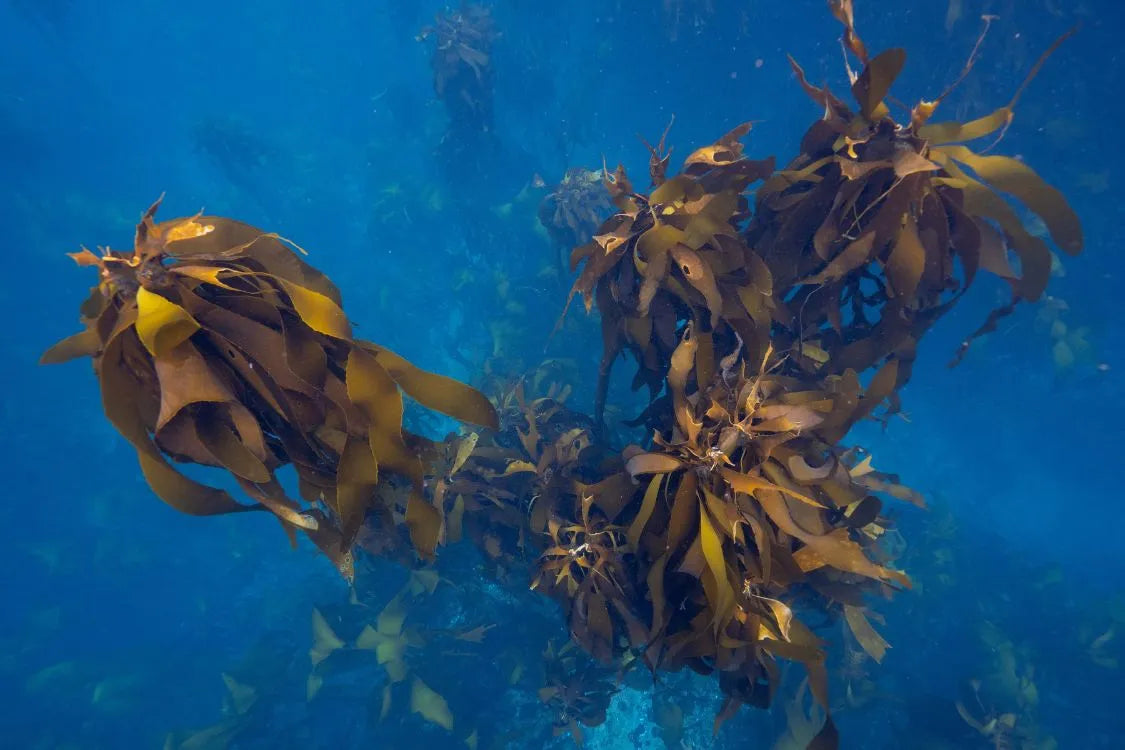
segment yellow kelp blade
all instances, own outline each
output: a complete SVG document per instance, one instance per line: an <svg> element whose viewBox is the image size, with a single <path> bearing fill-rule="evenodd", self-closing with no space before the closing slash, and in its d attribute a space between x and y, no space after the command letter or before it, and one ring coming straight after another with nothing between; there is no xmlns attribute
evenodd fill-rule
<svg viewBox="0 0 1125 750"><path fill-rule="evenodd" d="M950 145L940 149L957 161L969 167L984 181L997 190L1012 195L1043 219L1055 244L1072 256L1081 252L1084 242L1080 221L1062 193L1047 183L1033 170L1023 162L1013 158L999 155L989 156L978 155L964 146Z"/></svg>
<svg viewBox="0 0 1125 750"><path fill-rule="evenodd" d="M410 705L411 711L420 715L425 719L444 728L448 731L453 731L453 717L445 699L426 685L420 678L415 677L412 683Z"/></svg>
<svg viewBox="0 0 1125 750"><path fill-rule="evenodd" d="M953 121L928 124L918 129L918 136L935 146L964 141L971 141L991 134L999 130L1010 122L1012 117L1012 110L1008 107L1003 107L984 117L965 123Z"/></svg>
<svg viewBox="0 0 1125 750"><path fill-rule="evenodd" d="M413 365L404 358L387 349L365 341L360 340L357 344L375 356L376 360L406 394L424 406L460 420L492 429L498 429L498 417L494 407L483 394L477 390L454 379L426 371Z"/></svg>
<svg viewBox="0 0 1125 750"><path fill-rule="evenodd" d="M874 628L870 623L861 608L845 604L844 611L846 621L851 631L861 646L877 663L881 663L887 649L891 647Z"/></svg>
<svg viewBox="0 0 1125 750"><path fill-rule="evenodd" d="M200 327L193 317L183 308L160 295L140 287L137 292L136 299L138 310L136 329L142 343L151 355L158 358L190 338Z"/></svg>
<svg viewBox="0 0 1125 750"><path fill-rule="evenodd" d="M704 577L704 585L713 614L712 625L716 632L720 631L729 620L734 603L734 593L731 587L727 573L727 567L722 548L722 541L711 520L705 507L701 502L699 506L700 520L700 533L699 537L707 567L708 576Z"/></svg>
<svg viewBox="0 0 1125 750"><path fill-rule="evenodd" d="M222 678L228 690L230 696L232 707L237 715L246 714L257 700L257 689L239 682L227 673L222 673Z"/></svg>
<svg viewBox="0 0 1125 750"><path fill-rule="evenodd" d="M100 338L95 329L89 328L63 339L48 349L40 358L39 364L57 364L65 362L81 357L94 355L100 347Z"/></svg>
<svg viewBox="0 0 1125 750"><path fill-rule="evenodd" d="M312 612L312 626L313 644L309 654L313 666L315 667L336 651L345 647L345 642L339 638L318 609L314 608Z"/></svg>
<svg viewBox="0 0 1125 750"><path fill-rule="evenodd" d="M296 312L303 322L316 332L337 338L347 340L351 340L351 327L342 309L328 296L280 278L274 277L290 298Z"/></svg>

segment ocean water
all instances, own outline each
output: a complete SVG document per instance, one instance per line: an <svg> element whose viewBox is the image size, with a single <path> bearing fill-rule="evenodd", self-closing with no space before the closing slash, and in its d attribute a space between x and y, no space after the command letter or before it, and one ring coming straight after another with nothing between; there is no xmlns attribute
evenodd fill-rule
<svg viewBox="0 0 1125 750"><path fill-rule="evenodd" d="M168 508L146 484L133 449L106 418L89 359L41 367L42 352L73 331L95 273L65 257L83 246L130 250L139 216L162 194L161 220L206 213L236 219L293 240L338 287L355 332L428 369L488 390L490 382L556 361L575 413L593 414L602 344L598 315L573 302L562 331L551 337L576 276L565 263L571 245L590 241L591 226L552 235L546 202L570 169L625 165L638 191L648 191L648 148L668 128L672 175L687 155L750 120L745 155L789 164L821 110L802 90L785 55L798 60L812 82L849 98L841 25L821 0L498 0L462 9L487 37L460 37L488 53L444 70L435 16L458 11L435 2L347 2L0 0L0 209L4 218L2 461L8 522L0 556L6 574L0 624L0 746L15 748L565 748L579 739L549 699L550 657L572 639L561 605L529 587L537 556L512 569L467 541L442 545L432 567L405 556L359 551L352 585L303 537L294 549L267 512L196 518ZM1062 192L1082 222L1086 247L1074 258L1059 250L1045 295L1019 305L954 368L945 367L960 342L1006 299L1007 284L985 273L923 339L898 415L857 424L842 442L867 448L877 465L926 498L927 509L887 500L888 524L904 541L893 562L914 578L914 587L870 604L871 621L890 645L880 664L857 648L836 607L801 615L826 644L831 713L844 748L1117 748L1125 745L1121 670L1125 663L1125 602L1120 467L1125 440L1125 342L1119 320L1124 157L1117 144L1125 71L1118 44L1125 14L1108 0L952 0L929 3L855 1L856 28L871 51L904 47L907 62L891 93L907 105L937 96L960 75L988 16L994 16L971 70L941 105L942 119L972 120L1005 105L1056 37L1077 26L1023 91L1010 125L988 152L1017 158ZM771 709L745 707L713 730L723 697L714 675L598 665L576 648L571 657L608 674L581 684L612 695L604 720L579 730L587 748L805 747L824 717L803 691L801 665L784 661ZM355 638L397 603L405 607L407 677L400 682ZM613 449L650 438L621 424L647 404L628 388L632 364L617 364L606 411ZM406 427L440 441L457 422L410 404ZM604 220L614 211L594 179L589 209ZM1044 236L1043 221L1018 208L1031 235Z"/></svg>

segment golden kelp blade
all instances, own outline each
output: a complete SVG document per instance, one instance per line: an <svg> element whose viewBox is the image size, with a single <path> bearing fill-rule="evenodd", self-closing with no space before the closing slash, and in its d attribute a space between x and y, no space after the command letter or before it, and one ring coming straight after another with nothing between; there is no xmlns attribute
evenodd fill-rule
<svg viewBox="0 0 1125 750"><path fill-rule="evenodd" d="M427 720L444 728L448 731L453 731L453 716L444 698L430 688L420 678L416 678L412 681L410 704L411 711L420 715Z"/></svg>
<svg viewBox="0 0 1125 750"><path fill-rule="evenodd" d="M860 106L860 112L864 117L873 122L883 119L889 112L883 101L890 89L891 85L900 73L905 63L906 54L904 49L889 49L879 54L868 63L852 87L852 92Z"/></svg>
<svg viewBox="0 0 1125 750"><path fill-rule="evenodd" d="M873 628L861 609L845 604L844 606L845 618L851 631L865 651L877 662L881 662L887 650L890 646Z"/></svg>
<svg viewBox="0 0 1125 750"><path fill-rule="evenodd" d="M154 357L159 358L190 338L201 326L181 307L159 295L142 287L137 290L136 297L138 312L135 324L138 336L150 354Z"/></svg>
<svg viewBox="0 0 1125 750"><path fill-rule="evenodd" d="M88 329L72 335L62 340L47 350L40 358L39 364L59 364L84 356L94 356L101 344L100 339L96 331Z"/></svg>
<svg viewBox="0 0 1125 750"><path fill-rule="evenodd" d="M390 375L406 394L424 406L463 421L494 429L498 428L498 418L494 407L482 393L453 379L421 370L390 350L364 341L363 347L374 355L376 360Z"/></svg>
<svg viewBox="0 0 1125 750"><path fill-rule="evenodd" d="M1061 192L1046 183L1029 167L1019 160L1003 156L983 156L975 154L965 146L947 145L938 150L970 168L995 190L1009 194L1020 200L1029 209L1043 219L1054 242L1069 255L1078 255L1084 247L1083 233L1079 219Z"/></svg>
<svg viewBox="0 0 1125 750"><path fill-rule="evenodd" d="M314 608L312 612L312 625L313 645L309 653L310 659L314 668L336 651L345 647L346 643L338 637L318 609Z"/></svg>

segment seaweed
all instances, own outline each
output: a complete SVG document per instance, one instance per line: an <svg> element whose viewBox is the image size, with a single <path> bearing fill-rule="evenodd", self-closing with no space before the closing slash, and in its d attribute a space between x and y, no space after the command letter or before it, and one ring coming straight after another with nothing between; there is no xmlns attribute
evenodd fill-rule
<svg viewBox="0 0 1125 750"><path fill-rule="evenodd" d="M647 195L635 191L622 166L612 174L603 169L604 180L619 211L602 225L592 240L571 253L571 270L583 266L569 296L581 295L588 312L597 300L601 319L604 351L599 374L595 419L602 423L612 365L622 351L630 351L639 363L633 389L647 385L653 402L661 392L677 341L677 330L686 321L694 321L705 351L701 359L701 374L709 378L716 337L742 341L750 358L760 357L768 343L768 311L770 282L767 269L738 236L739 224L749 217L745 189L773 173L774 159L756 161L743 158L740 140L751 128L746 122L712 145L689 154L679 175L665 178L666 159L654 152L650 172L655 189Z"/></svg>
<svg viewBox="0 0 1125 750"><path fill-rule="evenodd" d="M639 363L633 387L648 386L652 402L662 393L677 332L690 320L699 334L704 380L715 364L715 353L740 349L752 363L770 345L787 355L786 370L815 377L864 371L892 358L900 363L896 386L906 383L918 339L963 296L982 269L1008 282L1012 297L964 342L954 361L963 357L972 339L990 330L1021 301L1039 299L1051 274L1051 253L1044 239L1029 232L1001 193L1016 197L1042 220L1055 243L1070 256L1082 251L1081 224L1061 194L1016 158L976 153L962 144L1006 129L1023 85L1009 104L971 123L928 123L942 98L913 107L908 125L896 123L884 101L906 58L897 48L870 59L852 24L849 3L833 6L845 23L848 46L866 67L852 78L856 112L825 88L812 87L795 61L790 61L804 89L825 112L802 137L802 154L774 173L772 160L745 160L740 139L751 131L747 122L687 158L679 176L665 178L666 161L652 148L651 174L656 190L647 195L635 192L623 168L604 177L620 211L603 224L592 241L574 250L570 265L583 267L570 295L581 294L589 311L596 298L602 322L604 349L595 415L601 421L611 369L621 351L630 351ZM756 180L765 180L755 193L752 219L744 191Z"/></svg>
<svg viewBox="0 0 1125 750"><path fill-rule="evenodd" d="M559 265L563 267L562 254L581 244L597 230L613 208L598 172L577 167L568 169L561 182L552 188L542 200L538 210L538 220L547 232L560 254Z"/></svg>
<svg viewBox="0 0 1125 750"><path fill-rule="evenodd" d="M157 200L138 223L132 253L105 249L100 257L86 249L72 255L79 265L97 267L100 279L81 309L84 330L56 344L42 358L44 364L91 356L108 419L136 450L142 472L155 494L176 509L196 516L269 509L292 538L300 528L350 577L352 568L351 547L369 511L392 523L404 516L417 552L432 556L441 520L439 512L422 498L422 459L428 441L402 431L403 394L450 415L485 425L495 425L495 412L481 394L450 379L424 372L389 350L354 337L338 291L326 277L305 263L280 237L228 219L200 215L156 224ZM242 504L227 492L200 483L175 470L171 461L223 468L254 503ZM400 477L408 487L398 505L377 490L385 472ZM288 496L275 472L287 464L297 469L300 500Z"/></svg>
<svg viewBox="0 0 1125 750"><path fill-rule="evenodd" d="M611 681L612 674L587 658L571 642L557 648L550 642L544 653L544 684L538 691L539 700L548 706L552 713L552 729L554 737L569 731L576 746L582 746L584 739L582 727L594 727L604 723L611 698L617 690Z"/></svg>
<svg viewBox="0 0 1125 750"><path fill-rule="evenodd" d="M932 101L922 100L910 109L908 122L897 123L884 100L905 62L905 51L893 48L871 58L854 28L850 1L830 4L845 27L845 46L864 66L859 74L850 73L854 110L827 89L812 86L795 60L789 60L803 88L825 114L803 136L800 155L772 177L757 191L755 216L746 233L746 242L758 251L769 266L775 286L775 343L796 353L795 364L821 374L867 369L891 356L910 363L918 340L967 291L982 270L1003 279L1010 286L1010 301L995 311L962 345L953 362L961 360L973 339L990 330L1021 301L1035 301L1042 295L1052 271L1051 253L1045 240L1029 232L1004 194L1017 200L1042 219L1054 243L1067 255L1077 255L1084 245L1080 223L1063 196L1018 159L989 154L1012 121L1016 102L1045 59L1069 33L1057 40L1035 66L1007 105L968 123L929 121L956 83ZM964 144L996 134L996 139L977 153ZM820 362L800 354L809 345L828 356ZM966 73L975 62L975 49L964 69ZM901 384L910 375L906 366L900 374Z"/></svg>
<svg viewBox="0 0 1125 750"><path fill-rule="evenodd" d="M600 312L603 343L592 417L569 406L568 369L557 361L513 382L490 364L485 374L488 394L420 370L383 347L354 338L336 288L278 237L230 220L201 216L156 224L154 204L137 228L133 252L75 253L78 263L98 267L102 279L82 308L85 330L50 349L44 362L92 356L108 418L132 444L154 493L174 507L198 515L269 509L291 535L301 528L349 576L355 542L375 555L404 559L405 539L427 560L442 543L472 540L500 581L521 576L562 608L572 643L545 653L547 681L539 696L555 713L554 727L581 740L581 726L604 722L613 672L690 670L715 677L723 696L714 731L743 706L770 707L780 689L783 661L800 662L807 676L789 710L787 746L836 747L823 628L834 624L848 635L843 671L849 706L873 693L865 662L881 662L889 648L868 601L912 586L897 560L904 544L885 505L896 500L924 507L924 500L847 439L856 423L895 415L922 336L965 295L982 270L1004 280L1011 294L957 352L1020 304L1042 296L1053 265L1047 241L1025 227L1007 195L1025 205L1064 254L1082 251L1082 227L1062 196L1017 159L990 154L1012 122L1015 105L1046 54L1004 108L971 122L929 122L949 91L914 106L901 123L892 117L890 89L906 62L901 48L871 56L855 29L851 1L829 2L860 72L848 69L853 105L810 83L794 60L796 78L823 114L805 132L798 156L784 167L743 155L748 122L686 157L678 174L669 176L668 130L650 150L651 191L639 192L621 165L599 177L616 212L571 253L574 297ZM482 122L492 30L486 9L469 6L437 17L437 91ZM651 437L618 451L605 424L611 368L626 351L636 360L633 389L648 389L648 404L632 424L646 427ZM396 597L353 646L375 651L395 685L406 680L404 614ZM403 396L481 428L435 443L402 429ZM588 172L555 193L552 224L577 235L597 204ZM169 460L223 468L255 504L249 505L179 474ZM416 676L410 687L410 710L450 731L454 719L443 698ZM314 614L313 666L349 644ZM992 740L1004 735L982 703L965 720ZM301 501L289 498L275 475L286 464L296 469ZM992 144L974 151L964 144L991 137ZM480 638L480 627L455 637Z"/></svg>
<svg viewBox="0 0 1125 750"><path fill-rule="evenodd" d="M538 381L545 393L528 399L525 386L537 382L535 375L517 381L494 397L500 424L499 430L450 439L443 468L429 485L434 488L434 503L449 510L446 531L451 542L466 536L472 540L504 575L550 551L549 526L552 518L578 519L582 487L607 477L606 467L623 467L619 457L607 446L595 440L591 419L564 406L570 388ZM577 530L557 527L558 535L574 534ZM544 585L545 591L554 591L553 585Z"/></svg>
<svg viewBox="0 0 1125 750"><path fill-rule="evenodd" d="M424 28L417 37L420 42L432 38L434 43L431 65L434 76L434 90L445 105L452 124L456 127L482 131L491 131L493 119L493 100L491 47L498 35L494 27L490 8L466 1L458 10L448 9L437 14L433 25Z"/></svg>
<svg viewBox="0 0 1125 750"><path fill-rule="evenodd" d="M534 558L531 586L561 603L572 639L604 666L718 672L726 698L722 719L744 704L768 706L779 680L778 657L804 662L817 696L827 702L827 683L819 641L782 598L799 583L808 586L807 598L844 602L856 608L849 622L866 622L858 608L863 591L910 585L904 573L869 560L864 550L875 548L886 525L873 491L913 497L884 475L817 436L816 429L839 430L870 411L872 403L856 391L796 392L785 389L790 380L767 372L722 371L708 391L688 401L683 390L687 372L694 370L694 342L689 328L674 354L670 377L677 426L650 451L633 445L618 455L597 436L592 420L566 408L558 385L547 386L545 395L528 399L522 381L496 397L501 430L451 439L443 479L435 483L435 503L448 510L450 540L467 535L502 569L517 570Z"/></svg>
<svg viewBox="0 0 1125 750"><path fill-rule="evenodd" d="M1040 298L1051 272L1051 254L1045 241L1027 231L1005 195L1020 201L1042 221L1057 247L1074 256L1084 244L1079 221L1062 196L1019 160L989 154L1011 122L1015 104L1046 54L1006 106L972 123L929 123L945 94L914 106L903 124L891 117L889 90L906 61L901 48L871 56L855 29L850 1L829 4L844 27L844 46L862 65L859 74L848 69L854 107L808 81L795 60L791 64L802 86L823 112L801 140L801 155L777 172L772 159L748 160L740 143L752 126L741 125L686 159L678 175L668 177L664 138L650 152L651 193L637 192L622 166L602 176L618 210L570 259L582 269L570 292L600 312L604 347L593 414L601 431L612 365L627 350L637 362L633 388L648 387L650 404L635 421L654 431L650 447L628 447L622 457L637 488L624 502L606 479L583 506L550 526L558 548L588 569L612 571L594 591L614 598L605 617L598 601L585 607L587 623L571 632L591 653L603 655L607 639L640 651L651 668L717 672L726 699L715 728L742 704L769 706L777 686L777 657L804 662L812 694L827 713L812 746L834 746L822 643L796 614L800 608L841 617L864 653L879 662L889 646L870 623L864 593L909 588L911 579L891 565L898 545L880 495L923 505L921 497L841 444L856 422L895 414L922 335L963 296L982 269L1006 281L1012 297L963 343L958 355L1019 303ZM573 581L572 568L548 561L548 570ZM977 152L963 144L990 135L995 141ZM573 615L582 589L569 584ZM595 548L584 541L595 535L606 541ZM751 203L748 188L761 180Z"/></svg>

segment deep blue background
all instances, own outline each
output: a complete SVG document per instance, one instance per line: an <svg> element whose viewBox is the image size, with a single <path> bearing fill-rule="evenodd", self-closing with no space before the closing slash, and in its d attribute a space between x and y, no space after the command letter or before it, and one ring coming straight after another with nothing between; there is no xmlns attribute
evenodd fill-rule
<svg viewBox="0 0 1125 750"><path fill-rule="evenodd" d="M83 244L127 247L139 212L165 191L164 219L205 208L294 238L338 285L362 333L433 369L464 378L474 375L448 355L455 340L471 361L485 353L500 268L523 296L528 324L522 356L535 361L565 298L566 282L540 273L555 253L534 226L536 199L512 203L537 173L553 184L568 167L624 162L642 184L647 155L636 134L655 140L674 113L673 163L745 119L759 120L747 143L750 154L788 160L817 112L788 71L785 53L795 55L813 79L845 89L838 25L819 1L494 0L497 153L471 176L441 162L446 113L433 93L428 46L414 37L441 6L430 2L225 2L1 0L0 10L0 236L3 240L1 454L6 518L0 552L4 581L0 626L0 735L10 747L155 747L167 731L215 722L224 691L220 678L267 633L295 665L305 659L311 607L348 596L327 562L305 548L291 552L277 526L261 515L203 520L177 515L148 493L128 446L103 419L88 362L43 369L35 363L44 348L77 328L77 306L94 279L62 254ZM946 3L857 3L857 25L869 48L905 45L910 57L894 92L907 102L935 95L954 79L979 31L982 11L999 14L976 68L942 114L970 119L1003 104L1050 40L1077 21L1084 26L1049 62L1025 95L999 152L1021 156L1067 194L1085 224L1088 249L1051 283L1069 327L1089 327L1090 353L1059 373L1035 306L1025 306L953 371L943 366L959 340L983 318L1001 288L987 280L927 338L904 402L910 422L897 420L886 434L865 426L855 438L873 449L877 465L949 507L958 520L959 585L932 597L924 590L883 606L894 650L880 669L900 705L975 675L970 650L950 624L1005 617L1011 635L1040 659L1041 718L1065 747L1100 747L1123 728L1107 697L1120 691L1119 674L1081 658L1084 644L1122 617L1111 601L1124 575L1121 475L1125 438L1125 348L1119 323L1121 294L1123 69L1118 46L1125 13L1111 0L964 0L961 16L947 28ZM292 710L306 728L346 721L346 710ZM592 377L597 328L587 325L588 348L551 354L578 358ZM890 723L868 730L888 747L906 746ZM1032 579L1055 565L1062 583L1037 588ZM904 514L922 546L927 519ZM707 726L713 702L690 706ZM931 564L922 548L913 565Z"/></svg>

